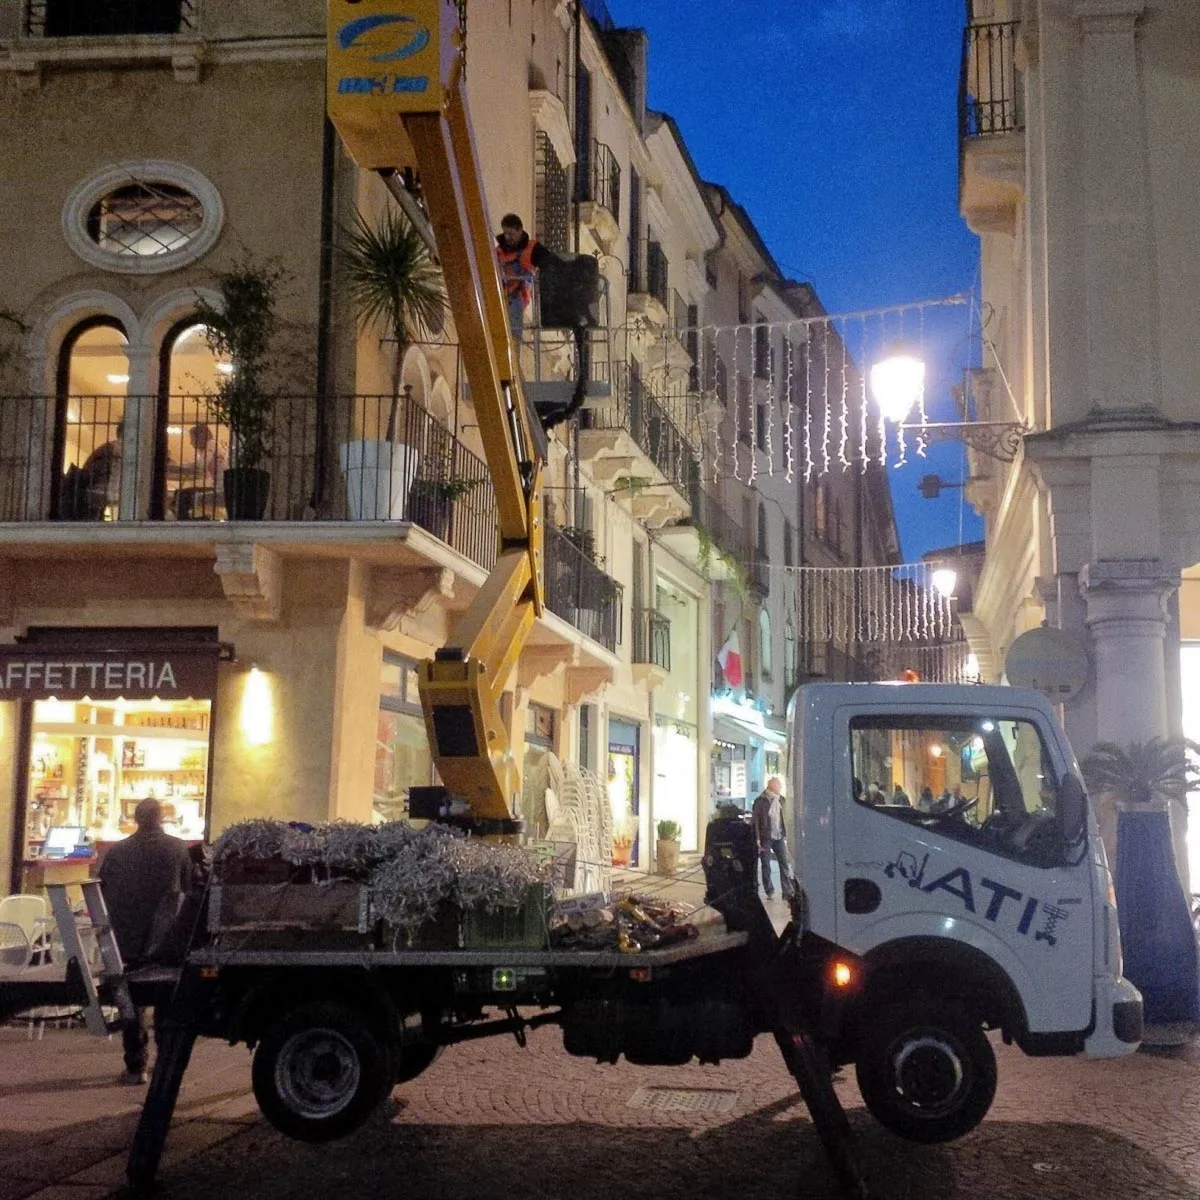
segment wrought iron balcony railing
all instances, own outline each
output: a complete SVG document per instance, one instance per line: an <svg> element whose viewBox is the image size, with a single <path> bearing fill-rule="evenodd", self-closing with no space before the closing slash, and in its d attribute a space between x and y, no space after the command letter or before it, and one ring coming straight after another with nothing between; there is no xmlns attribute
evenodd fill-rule
<svg viewBox="0 0 1200 1200"><path fill-rule="evenodd" d="M238 464L239 440L235 432L214 417L206 396L65 396L0 396L0 521L220 521L247 518L225 475ZM249 519L362 521L409 520L421 525L484 568L493 565L496 551L495 501L486 464L409 396L275 396L258 430L266 453L251 465L267 475L254 492L258 510Z"/></svg>
<svg viewBox="0 0 1200 1200"><path fill-rule="evenodd" d="M1016 61L1016 49L1019 21L972 24L964 30L963 55L960 73L959 102L960 142L1024 129L1024 117Z"/></svg>
<svg viewBox="0 0 1200 1200"><path fill-rule="evenodd" d="M670 619L653 609L640 609L633 613L632 663L637 664L649 664L660 668L669 673L671 669Z"/></svg>
<svg viewBox="0 0 1200 1200"><path fill-rule="evenodd" d="M622 586L592 560L561 530L548 525L545 540L545 595L547 607L594 641L614 652L619 643L621 631Z"/></svg>
<svg viewBox="0 0 1200 1200"><path fill-rule="evenodd" d="M597 203L605 207L615 220L620 221L621 166L610 147L593 139L591 159L581 159L577 165L579 173L579 199Z"/></svg>
<svg viewBox="0 0 1200 1200"><path fill-rule="evenodd" d="M197 26L199 0L26 0L23 26L26 37L105 37L139 35L168 35L194 31Z"/></svg>
<svg viewBox="0 0 1200 1200"><path fill-rule="evenodd" d="M636 372L626 363L613 363L612 397L603 405L582 413L581 428L596 430L625 430L661 473L683 496L687 496L695 453L671 412L651 394Z"/></svg>

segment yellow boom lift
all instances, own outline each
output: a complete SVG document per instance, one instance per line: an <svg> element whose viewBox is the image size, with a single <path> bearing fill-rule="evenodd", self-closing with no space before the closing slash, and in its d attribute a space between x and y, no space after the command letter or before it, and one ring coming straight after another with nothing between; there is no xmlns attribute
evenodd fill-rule
<svg viewBox="0 0 1200 1200"><path fill-rule="evenodd" d="M382 172L394 182L406 167L416 169L440 258L498 509L499 556L495 567L445 646L419 668L419 688L430 744L445 790L444 814L453 800L468 805L474 828L497 835L514 831L519 776L500 704L504 687L543 604L543 498L544 436L521 391L517 357L498 275L466 97L465 48L457 5L444 0L328 0L328 114L358 167Z"/></svg>

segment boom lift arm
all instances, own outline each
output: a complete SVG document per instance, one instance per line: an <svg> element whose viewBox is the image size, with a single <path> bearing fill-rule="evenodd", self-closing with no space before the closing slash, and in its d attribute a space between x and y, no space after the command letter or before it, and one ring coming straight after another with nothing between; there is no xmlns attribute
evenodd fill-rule
<svg viewBox="0 0 1200 1200"><path fill-rule="evenodd" d="M479 829L494 832L511 831L519 777L500 703L504 685L543 606L543 473L545 454L541 431L526 405L496 266L465 91L464 43L457 6L449 0L329 0L327 63L328 113L358 167L375 170L417 169L443 267L449 304L457 329L498 510L499 550L498 562L444 648L419 669L419 688L428 735L438 770L450 796L468 802Z"/></svg>

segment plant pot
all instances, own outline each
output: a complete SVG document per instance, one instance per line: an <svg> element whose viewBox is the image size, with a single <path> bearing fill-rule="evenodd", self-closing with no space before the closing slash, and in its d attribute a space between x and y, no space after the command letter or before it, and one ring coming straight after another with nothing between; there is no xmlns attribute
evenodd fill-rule
<svg viewBox="0 0 1200 1200"><path fill-rule="evenodd" d="M270 472L259 468L229 468L223 472L223 488L227 517L231 520L262 520L266 511L270 485Z"/></svg>
<svg viewBox="0 0 1200 1200"><path fill-rule="evenodd" d="M399 520L404 518L406 498L416 473L419 455L417 449L404 444L375 440L362 440L341 444L340 460L346 483L349 520Z"/></svg>
<svg viewBox="0 0 1200 1200"><path fill-rule="evenodd" d="M448 541L449 527L454 502L451 498L427 487L418 487L413 490L408 508L408 519L417 524L442 541Z"/></svg>
<svg viewBox="0 0 1200 1200"><path fill-rule="evenodd" d="M1124 975L1142 992L1146 1025L1162 1025L1200 1022L1200 974L1198 970L1197 945L1189 910L1175 864L1169 819L1167 811L1121 808L1118 813L1117 856L1114 874L1124 963Z"/></svg>
<svg viewBox="0 0 1200 1200"><path fill-rule="evenodd" d="M667 876L674 875L677 869L680 849L680 841L658 839L656 845L656 869L658 874Z"/></svg>

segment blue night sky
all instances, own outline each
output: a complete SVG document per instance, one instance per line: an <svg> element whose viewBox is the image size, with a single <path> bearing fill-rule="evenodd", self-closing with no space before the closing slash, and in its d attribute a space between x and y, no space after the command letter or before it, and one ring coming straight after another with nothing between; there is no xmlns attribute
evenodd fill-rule
<svg viewBox="0 0 1200 1200"><path fill-rule="evenodd" d="M724 184L749 214L785 274L812 283L830 314L970 293L976 282L979 243L958 216L956 100L964 11L962 0L634 0L606 0L616 24L646 28L649 38L649 105L675 117L702 178ZM915 490L922 474L933 471L956 483L964 476L965 458L960 445L932 446L926 460L915 460L890 474L905 560L961 540L970 541L982 536L982 525L956 489L928 502ZM926 310L929 419L956 420L949 388L965 366L981 362L968 306Z"/></svg>

